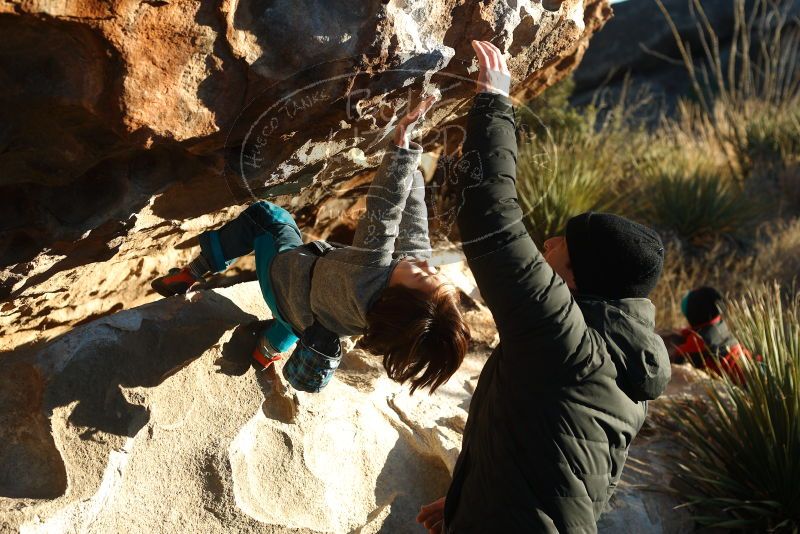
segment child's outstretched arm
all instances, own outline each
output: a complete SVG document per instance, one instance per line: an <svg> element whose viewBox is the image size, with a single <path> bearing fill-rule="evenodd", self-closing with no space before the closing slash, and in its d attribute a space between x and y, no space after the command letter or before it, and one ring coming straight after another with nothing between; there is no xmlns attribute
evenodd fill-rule
<svg viewBox="0 0 800 534"><path fill-rule="evenodd" d="M409 140L414 126L433 103L432 97L423 101L411 112L401 119L395 131L394 143L390 145L367 193L366 210L359 222L354 236L353 245L366 253L369 263L373 265L389 265L393 258L393 253L409 195L414 182L414 176L422 154L422 148Z"/></svg>
<svg viewBox="0 0 800 534"><path fill-rule="evenodd" d="M425 202L425 185L422 174L419 170L413 172L411 187L399 228L399 234L395 244L394 257L407 255L422 259L429 259L431 255L431 245L429 240L427 210Z"/></svg>

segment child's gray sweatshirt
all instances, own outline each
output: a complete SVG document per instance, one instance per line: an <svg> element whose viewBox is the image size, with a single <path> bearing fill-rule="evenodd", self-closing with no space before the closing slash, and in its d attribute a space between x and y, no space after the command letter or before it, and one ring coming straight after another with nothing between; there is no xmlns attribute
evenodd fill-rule
<svg viewBox="0 0 800 534"><path fill-rule="evenodd" d="M409 149L390 145L367 193L366 210L357 226L352 246L336 248L320 258L301 247L276 256L271 267L271 279L279 308L284 318L300 333L312 324L315 317L329 330L343 336L363 334L366 328L366 314L387 284L395 266L405 255L427 260L431 254L422 175L417 169L423 151L418 144L412 143Z"/></svg>

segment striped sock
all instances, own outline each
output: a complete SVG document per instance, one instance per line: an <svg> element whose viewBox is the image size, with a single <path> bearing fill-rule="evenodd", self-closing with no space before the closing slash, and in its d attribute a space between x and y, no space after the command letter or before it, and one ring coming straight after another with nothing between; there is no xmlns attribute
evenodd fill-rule
<svg viewBox="0 0 800 534"><path fill-rule="evenodd" d="M194 259L189 263L187 267L193 276L198 280L202 280L205 275L210 271L210 266L204 257L200 254Z"/></svg>

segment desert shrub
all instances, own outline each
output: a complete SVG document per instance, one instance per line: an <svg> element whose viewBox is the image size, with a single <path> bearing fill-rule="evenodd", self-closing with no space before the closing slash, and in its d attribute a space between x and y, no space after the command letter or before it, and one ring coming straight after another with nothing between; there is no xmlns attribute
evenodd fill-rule
<svg viewBox="0 0 800 534"><path fill-rule="evenodd" d="M753 288L729 307L727 315L735 336L762 361L742 360L744 386L725 375L707 385L708 400L703 403L674 403L671 417L681 430L674 436L683 446L686 455L679 464L679 477L689 489L682 495L692 506L696 521L705 526L765 532L797 532L800 528L800 432L800 302L797 296L785 300L779 286L761 285Z"/></svg>
<svg viewBox="0 0 800 534"><path fill-rule="evenodd" d="M661 166L645 179L646 187L639 207L642 219L660 231L673 234L694 246L709 246L717 237L746 238L754 229L754 225L760 213L760 206L736 183L728 179L721 172L695 169L688 173L682 166Z"/></svg>
<svg viewBox="0 0 800 534"><path fill-rule="evenodd" d="M538 247L549 237L563 233L567 220L574 215L591 209L602 210L608 203L609 183L612 164L602 165L594 159L595 153L587 154L588 143L570 147L551 141L542 143L529 143L521 146L518 162L518 189L520 202L526 215L525 221L531 235Z"/></svg>
<svg viewBox="0 0 800 534"><path fill-rule="evenodd" d="M671 29L694 90L696 106L717 143L730 157L730 168L744 180L764 159L764 148L770 164L797 156L797 141L800 136L797 117L800 100L800 35L791 0L733 0L734 18L731 52L726 57L720 47L720 41L708 20L701 0L689 0L695 16L697 33L702 51L699 60L695 59L687 38L681 35L661 0L656 1Z"/></svg>
<svg viewBox="0 0 800 534"><path fill-rule="evenodd" d="M779 206L780 214L796 215L800 215L800 161L798 161L790 166L780 170L777 177L778 194L780 199Z"/></svg>
<svg viewBox="0 0 800 534"><path fill-rule="evenodd" d="M754 110L742 128L746 142L748 159L756 164L764 164L771 166L777 164L783 167L797 162L800 158L800 106L796 103L784 105L781 109L763 110Z"/></svg>
<svg viewBox="0 0 800 534"><path fill-rule="evenodd" d="M607 210L627 212L626 201L638 160L649 148L649 136L637 114L648 102L646 94L638 94L630 99L624 91L617 101L610 102L599 99L579 112L563 96L563 90L559 89L557 98L523 108L522 123L529 125L522 132L517 168L519 200L526 214L525 222L534 240L539 246L549 237L563 233L567 220L572 216L590 210L600 211ZM531 109L540 110L533 121Z"/></svg>
<svg viewBox="0 0 800 534"><path fill-rule="evenodd" d="M763 106L759 106L750 115L743 128L747 146L747 156L751 164L751 178L758 186L772 193L776 201L776 210L779 214L790 216L800 214L800 103L793 102L786 104L779 109L763 110Z"/></svg>
<svg viewBox="0 0 800 534"><path fill-rule="evenodd" d="M524 138L541 137L549 135L559 135L562 131L572 135L576 132L585 132L591 125L592 120L587 120L587 110L578 110L569 103L569 98L574 90L575 84L573 78L569 76L549 88L540 96L517 109L517 127Z"/></svg>
<svg viewBox="0 0 800 534"><path fill-rule="evenodd" d="M600 121L598 117L602 108L591 108L585 112L583 125L572 130L556 129L522 143L518 163L518 186L520 201L526 213L526 222L535 241L540 244L548 237L561 233L569 217L587 210L609 210L646 223L665 233L677 236L693 246L706 246L718 237L741 239L750 238L763 203L754 199L740 182L734 180L724 158L713 146L713 138L681 128L679 120L663 119L661 129L649 130L621 104Z"/></svg>

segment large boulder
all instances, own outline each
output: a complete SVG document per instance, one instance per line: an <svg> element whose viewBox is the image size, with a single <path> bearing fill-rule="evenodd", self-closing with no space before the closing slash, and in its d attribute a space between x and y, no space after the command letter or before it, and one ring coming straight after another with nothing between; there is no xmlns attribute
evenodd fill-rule
<svg viewBox="0 0 800 534"><path fill-rule="evenodd" d="M320 395L289 391L280 375L252 370L246 360L254 339L242 324L269 317L256 281L213 292L196 293L187 298L173 298L122 312L78 328L32 354L0 361L0 376L6 377L1 401L4 420L0 440L0 517L4 525L25 532L191 531L196 532L264 531L375 532L382 526L397 531L410 525L419 505L443 495L456 457L469 394L480 369L481 357L473 354L459 373L435 398L421 393L410 397L405 389L386 379L378 360L359 351L350 351L332 383Z"/></svg>
<svg viewBox="0 0 800 534"><path fill-rule="evenodd" d="M508 52L515 94L530 98L568 73L579 63L591 35L611 16L607 0L524 1L498 0L353 0L338 2L315 0L116 1L10 1L0 4L0 177L0 272L1 328L17 335L2 337L0 350L44 340L82 321L153 299L146 282L153 274L190 255L191 235L232 215L237 207L257 197L276 198L299 218L305 230L315 232L326 201L338 198L351 177L366 183L398 114L423 91L440 91L443 97L421 130L426 151L456 146L477 66L469 40L489 39Z"/></svg>
<svg viewBox="0 0 800 534"><path fill-rule="evenodd" d="M413 532L418 507L445 494L459 450L470 401L492 340L491 316L479 301L466 297L468 318L478 341L458 372L432 396L420 391L416 394L386 378L380 359L355 349L348 352L330 384L319 395L294 392L279 374L252 369L246 361L254 340L249 322L270 317L255 281L222 289L166 299L105 317L79 327L37 349L17 352L0 360L0 532L44 533L62 532ZM650 490L664 483L671 467L652 453L653 443L665 443L653 434L635 441L622 483L601 524L602 532L675 532L675 525L692 526L684 511L674 511L675 497ZM463 291L474 294L474 284L463 264L452 263L447 267Z"/></svg>

